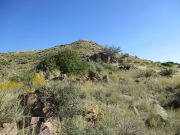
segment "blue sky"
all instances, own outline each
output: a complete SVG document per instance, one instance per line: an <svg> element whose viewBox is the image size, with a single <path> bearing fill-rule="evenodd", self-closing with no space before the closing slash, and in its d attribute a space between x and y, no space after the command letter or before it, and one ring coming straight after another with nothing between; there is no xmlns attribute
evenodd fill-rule
<svg viewBox="0 0 180 135"><path fill-rule="evenodd" d="M63 44L72 42L76 40L83 39L92 40L98 43L106 45L116 45L121 47L124 52L139 56L140 58L149 59L157 61L171 61L180 62L180 0L0 0L0 52L5 52L41 49L52 47L59 44Z"/></svg>

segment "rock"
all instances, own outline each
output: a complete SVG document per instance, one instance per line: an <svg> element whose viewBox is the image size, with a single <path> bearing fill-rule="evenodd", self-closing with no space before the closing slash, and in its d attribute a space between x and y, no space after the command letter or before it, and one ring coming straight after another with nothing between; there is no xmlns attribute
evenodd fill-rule
<svg viewBox="0 0 180 135"><path fill-rule="evenodd" d="M176 89L180 89L180 84L179 84L174 88Z"/></svg>
<svg viewBox="0 0 180 135"><path fill-rule="evenodd" d="M37 102L39 100L37 94L23 94L19 97L21 100L21 104L24 106L31 106Z"/></svg>
<svg viewBox="0 0 180 135"><path fill-rule="evenodd" d="M50 135L58 135L59 134L61 130L61 126L60 121L59 119L55 117L53 117L49 118L46 122L43 123L40 129L40 134L38 135L47 135L45 134Z"/></svg>
<svg viewBox="0 0 180 135"><path fill-rule="evenodd" d="M52 104L47 102L43 104L45 105L44 106L42 110L45 117L47 118L51 117L55 115L55 106Z"/></svg>
<svg viewBox="0 0 180 135"><path fill-rule="evenodd" d="M97 121L97 113L95 108L93 107L89 108L89 109L85 115L85 119L89 122L92 122L93 123Z"/></svg>
<svg viewBox="0 0 180 135"><path fill-rule="evenodd" d="M93 61L97 61L95 62L100 61L101 61L105 63L117 63L118 62L118 58L114 56L112 56L112 54L105 52L101 52L97 53L91 56L90 57L89 59Z"/></svg>
<svg viewBox="0 0 180 135"><path fill-rule="evenodd" d="M156 103L154 103L152 104L153 108L153 113L156 115L160 116L163 121L167 121L168 117L168 115L165 109L158 104Z"/></svg>
<svg viewBox="0 0 180 135"><path fill-rule="evenodd" d="M92 71L89 71L88 75L89 79L93 81L96 80L101 80L101 76L99 74Z"/></svg>
<svg viewBox="0 0 180 135"><path fill-rule="evenodd" d="M132 64L120 63L119 68L119 69L124 70L136 69L134 65Z"/></svg>
<svg viewBox="0 0 180 135"><path fill-rule="evenodd" d="M63 74L60 76L52 78L53 81L64 81L68 79L67 75L65 74Z"/></svg>
<svg viewBox="0 0 180 135"><path fill-rule="evenodd" d="M46 128L37 135L53 135L55 134L51 134L48 128Z"/></svg>
<svg viewBox="0 0 180 135"><path fill-rule="evenodd" d="M38 117L31 117L31 121L30 124L32 125L37 124L40 120L40 118Z"/></svg>
<svg viewBox="0 0 180 135"><path fill-rule="evenodd" d="M1 129L0 127L0 135L17 135L17 131L18 133L17 128L17 124L15 123L4 123L2 127L4 128Z"/></svg>
<svg viewBox="0 0 180 135"><path fill-rule="evenodd" d="M65 78L61 76L59 77L55 77L51 79L54 81L59 81L57 80L63 81L64 79Z"/></svg>
<svg viewBox="0 0 180 135"><path fill-rule="evenodd" d="M77 78L75 79L81 83L83 83L89 80L89 78L84 76L83 76L79 78Z"/></svg>
<svg viewBox="0 0 180 135"><path fill-rule="evenodd" d="M32 106L30 112L31 110L31 115L35 117L44 117L45 116L42 110L44 106L44 103L40 101L36 103Z"/></svg>

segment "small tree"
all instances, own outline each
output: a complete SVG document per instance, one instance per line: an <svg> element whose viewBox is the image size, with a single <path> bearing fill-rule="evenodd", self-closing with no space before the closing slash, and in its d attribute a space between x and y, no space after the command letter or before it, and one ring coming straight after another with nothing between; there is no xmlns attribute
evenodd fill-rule
<svg viewBox="0 0 180 135"><path fill-rule="evenodd" d="M110 47L105 47L103 50L104 53L112 57L116 54L120 52L121 52L121 51L120 47L112 46L108 46Z"/></svg>

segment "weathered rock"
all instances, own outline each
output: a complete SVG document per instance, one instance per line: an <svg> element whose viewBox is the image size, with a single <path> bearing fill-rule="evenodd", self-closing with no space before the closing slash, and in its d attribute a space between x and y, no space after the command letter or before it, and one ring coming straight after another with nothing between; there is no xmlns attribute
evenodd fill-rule
<svg viewBox="0 0 180 135"><path fill-rule="evenodd" d="M32 125L36 124L40 121L40 117L31 117L31 121L30 124Z"/></svg>
<svg viewBox="0 0 180 135"><path fill-rule="evenodd" d="M38 94L22 94L20 97L21 100L21 104L24 106L31 106L36 103L39 99L37 95Z"/></svg>
<svg viewBox="0 0 180 135"><path fill-rule="evenodd" d="M81 76L83 77L77 78L75 79L81 83L83 83L89 80L89 77Z"/></svg>
<svg viewBox="0 0 180 135"><path fill-rule="evenodd" d="M44 107L44 103L40 101L36 103L31 107L31 115L35 117L44 117L45 116L42 110Z"/></svg>
<svg viewBox="0 0 180 135"><path fill-rule="evenodd" d="M97 121L97 113L95 109L96 108L91 107L87 112L85 115L85 119L89 122L93 122L93 123Z"/></svg>
<svg viewBox="0 0 180 135"><path fill-rule="evenodd" d="M168 117L168 115L165 109L158 104L154 103L152 105L153 109L153 113L156 115L160 116L160 117L163 121L167 121Z"/></svg>
<svg viewBox="0 0 180 135"><path fill-rule="evenodd" d="M89 79L93 81L96 80L101 80L101 76L99 74L92 71L89 71L88 75Z"/></svg>
<svg viewBox="0 0 180 135"><path fill-rule="evenodd" d="M42 110L45 117L47 118L51 117L55 115L55 106L52 104L48 102L47 102L43 104L45 105L44 106Z"/></svg>
<svg viewBox="0 0 180 135"><path fill-rule="evenodd" d="M129 64L121 63L120 62L119 69L124 70L136 69L134 65L133 64Z"/></svg>
<svg viewBox="0 0 180 135"><path fill-rule="evenodd" d="M59 119L55 117L52 117L50 118L45 122L41 125L40 131L39 135L47 135L45 134L50 135L55 135L59 134L61 130L61 126L60 121Z"/></svg>
<svg viewBox="0 0 180 135"><path fill-rule="evenodd" d="M17 131L18 133L17 128L17 124L15 123L4 123L2 128L0 128L0 135L17 135Z"/></svg>

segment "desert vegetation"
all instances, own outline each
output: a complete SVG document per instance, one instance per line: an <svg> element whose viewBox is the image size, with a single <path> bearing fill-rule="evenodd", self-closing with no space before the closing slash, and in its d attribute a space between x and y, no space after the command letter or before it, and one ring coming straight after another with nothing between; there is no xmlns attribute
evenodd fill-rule
<svg viewBox="0 0 180 135"><path fill-rule="evenodd" d="M123 54L119 48L113 47L103 47L91 41L80 40L64 46L58 46L45 50L28 52L0 54L0 135L91 135L180 135L180 81L179 68L177 63L156 63L151 61L143 60L128 54Z"/></svg>

